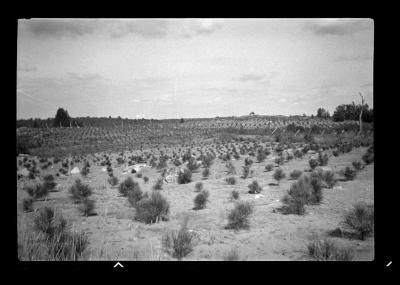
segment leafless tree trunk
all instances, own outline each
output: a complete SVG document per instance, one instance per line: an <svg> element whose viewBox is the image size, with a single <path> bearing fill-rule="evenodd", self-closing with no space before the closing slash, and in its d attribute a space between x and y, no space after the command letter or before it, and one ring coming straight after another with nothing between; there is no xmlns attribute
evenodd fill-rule
<svg viewBox="0 0 400 285"><path fill-rule="evenodd" d="M364 98L360 92L359 93L359 94L361 98L362 103L361 105L361 109L359 117L359 127L360 125L359 134L363 133L362 132L362 117L364 102Z"/></svg>

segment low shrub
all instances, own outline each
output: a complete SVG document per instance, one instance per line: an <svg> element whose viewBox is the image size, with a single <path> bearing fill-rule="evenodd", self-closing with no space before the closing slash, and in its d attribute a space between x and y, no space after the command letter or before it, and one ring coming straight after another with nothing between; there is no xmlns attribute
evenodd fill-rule
<svg viewBox="0 0 400 285"><path fill-rule="evenodd" d="M310 159L309 161L309 165L312 171L313 170L319 165L319 164L318 160L314 159Z"/></svg>
<svg viewBox="0 0 400 285"><path fill-rule="evenodd" d="M236 184L236 180L235 177L227 177L225 180L227 184L231 185L235 185Z"/></svg>
<svg viewBox="0 0 400 285"><path fill-rule="evenodd" d="M137 202L135 206L136 212L135 218L139 221L146 223L155 223L161 220L168 220L169 210L169 202L163 197L159 191L153 191L149 197L145 197L141 199Z"/></svg>
<svg viewBox="0 0 400 285"><path fill-rule="evenodd" d="M174 258L177 258L178 260L182 260L182 258L186 256L192 252L194 247L194 238L195 236L193 232L187 230L188 217L187 219L186 217L179 231L174 230L167 233L163 236L162 241L162 246L164 251L165 251Z"/></svg>
<svg viewBox="0 0 400 285"><path fill-rule="evenodd" d="M303 171L297 170L293 170L290 174L290 178L295 180L296 179L297 179L301 176L302 172Z"/></svg>
<svg viewBox="0 0 400 285"><path fill-rule="evenodd" d="M261 148L257 153L257 157L256 157L258 162L260 163L264 161L265 160L267 155L265 153Z"/></svg>
<svg viewBox="0 0 400 285"><path fill-rule="evenodd" d="M203 179L204 178L208 178L210 174L210 169L209 168L205 168L202 172Z"/></svg>
<svg viewBox="0 0 400 285"><path fill-rule="evenodd" d="M363 240L370 234L374 231L374 209L373 205L369 205L362 202L360 202L355 204L351 210L346 214L343 221L344 225L357 232L361 240Z"/></svg>
<svg viewBox="0 0 400 285"><path fill-rule="evenodd" d="M279 166L283 164L284 162L284 157L282 156L278 156L280 157L275 158L274 162Z"/></svg>
<svg viewBox="0 0 400 285"><path fill-rule="evenodd" d="M23 189L35 200L45 198L48 194L50 190L48 184L44 183L37 183L35 184L25 185Z"/></svg>
<svg viewBox="0 0 400 285"><path fill-rule="evenodd" d="M178 177L178 184L186 184L191 182L192 177L192 173L188 168L187 170L186 168L180 171L179 170Z"/></svg>
<svg viewBox="0 0 400 285"><path fill-rule="evenodd" d="M305 201L299 197L294 197L290 195L286 194L281 201L285 204L278 210L282 213L286 215L289 214L303 215L305 212Z"/></svg>
<svg viewBox="0 0 400 285"><path fill-rule="evenodd" d="M247 178L250 172L250 166L246 165L242 167L243 169L242 179L243 177L244 179Z"/></svg>
<svg viewBox="0 0 400 285"><path fill-rule="evenodd" d="M326 153L322 154L322 152L319 152L318 156L317 160L318 158L318 162L320 166L326 166L328 163L329 159L327 154Z"/></svg>
<svg viewBox="0 0 400 285"><path fill-rule="evenodd" d="M234 248L228 252L224 257L224 261L238 261L240 259L239 254L236 248Z"/></svg>
<svg viewBox="0 0 400 285"><path fill-rule="evenodd" d="M118 178L113 175L114 176L110 176L107 181L108 181L108 182L111 186L115 186L117 185L119 181Z"/></svg>
<svg viewBox="0 0 400 285"><path fill-rule="evenodd" d="M201 182L197 182L195 185L195 192L201 192L199 191L203 190L203 183Z"/></svg>
<svg viewBox="0 0 400 285"><path fill-rule="evenodd" d="M277 168L279 169L276 169L273 175L273 177L276 181L277 179L278 184L280 184L280 180L284 179L286 176L282 169L281 168Z"/></svg>
<svg viewBox="0 0 400 285"><path fill-rule="evenodd" d="M239 192L235 190L234 189L231 193L231 198L235 200L238 200L239 198Z"/></svg>
<svg viewBox="0 0 400 285"><path fill-rule="evenodd" d="M365 153L362 157L362 159L367 165L373 163L374 161L374 153L372 152L369 152Z"/></svg>
<svg viewBox="0 0 400 285"><path fill-rule="evenodd" d="M73 200L77 203L81 202L81 200L90 196L91 194L92 196L92 190L90 186L82 183L80 179L76 179L73 185L69 188L69 192L71 196L72 200Z"/></svg>
<svg viewBox="0 0 400 285"><path fill-rule="evenodd" d="M148 183L149 179L146 175L144 178L143 176L143 179L144 183Z"/></svg>
<svg viewBox="0 0 400 285"><path fill-rule="evenodd" d="M94 214L95 202L95 201L88 198L84 198L83 200L82 198L81 204L79 207L80 212L84 215L87 216L93 215Z"/></svg>
<svg viewBox="0 0 400 285"><path fill-rule="evenodd" d="M349 167L346 167L343 173L344 177L345 175L346 181L350 181L354 179L356 176L357 172Z"/></svg>
<svg viewBox="0 0 400 285"><path fill-rule="evenodd" d="M349 248L338 248L333 241L326 238L322 241L318 240L314 240L310 242L307 246L309 256L319 261L351 261L354 257L354 251Z"/></svg>
<svg viewBox="0 0 400 285"><path fill-rule="evenodd" d="M254 209L253 205L248 202L243 201L239 201L238 203L237 201L234 207L231 211L228 216L228 223L226 227L228 229L233 229L237 230L241 229L245 229L249 228L249 216L253 213Z"/></svg>
<svg viewBox="0 0 400 285"><path fill-rule="evenodd" d="M32 212L33 210L33 205L34 199L31 197L27 197L29 198L24 198L22 201L22 207L25 212Z"/></svg>
<svg viewBox="0 0 400 285"><path fill-rule="evenodd" d="M265 167L265 169L267 172L272 171L273 167L274 168L273 164L267 164Z"/></svg>
<svg viewBox="0 0 400 285"><path fill-rule="evenodd" d="M132 177L128 176L124 181L120 183L119 188L119 192L121 195L126 197L128 194L128 192L132 191L137 187L139 186L137 182L132 179Z"/></svg>
<svg viewBox="0 0 400 285"><path fill-rule="evenodd" d="M250 195L251 194L257 194L261 192L262 191L262 187L260 186L256 180L255 180L250 184L248 186Z"/></svg>
<svg viewBox="0 0 400 285"><path fill-rule="evenodd" d="M163 178L158 178L154 186L153 185L153 190L162 190L163 182Z"/></svg>
<svg viewBox="0 0 400 285"><path fill-rule="evenodd" d="M234 175L236 174L236 170L232 162L229 162L225 165L227 169L226 172L227 170L227 175Z"/></svg>
<svg viewBox="0 0 400 285"><path fill-rule="evenodd" d="M40 243L45 246L47 250L46 255L46 260L62 261L63 260L72 260L76 261L83 256L83 254L88 245L88 236L83 232L71 232L69 229L68 221L60 214L56 216L53 208L47 207L40 209L38 214L34 220L34 228L35 230L45 234L44 240Z"/></svg>
<svg viewBox="0 0 400 285"><path fill-rule="evenodd" d="M208 202L209 193L207 190L203 190L195 196L194 201L194 209L197 210L203 209L206 207L206 203Z"/></svg>
<svg viewBox="0 0 400 285"><path fill-rule="evenodd" d="M361 162L355 161L353 161L352 164L355 170L356 169L358 171L362 170L362 167Z"/></svg>

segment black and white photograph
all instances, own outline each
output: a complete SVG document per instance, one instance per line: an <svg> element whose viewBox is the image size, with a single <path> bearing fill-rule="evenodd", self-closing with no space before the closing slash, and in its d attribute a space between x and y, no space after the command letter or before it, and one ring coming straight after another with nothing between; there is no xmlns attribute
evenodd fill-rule
<svg viewBox="0 0 400 285"><path fill-rule="evenodd" d="M21 18L17 20L16 83L16 131L17 255L19 261L112 261L121 266L130 261L369 261L375 260L374 210L374 20L370 18Z"/></svg>

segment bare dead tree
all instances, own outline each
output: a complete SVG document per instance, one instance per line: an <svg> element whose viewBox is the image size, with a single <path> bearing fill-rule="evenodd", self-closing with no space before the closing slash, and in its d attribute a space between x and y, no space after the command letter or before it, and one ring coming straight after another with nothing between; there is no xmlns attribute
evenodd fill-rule
<svg viewBox="0 0 400 285"><path fill-rule="evenodd" d="M359 94L361 98L362 103L361 105L361 109L359 117L359 134L363 133L362 132L362 116L364 104L364 98L361 93L360 91Z"/></svg>

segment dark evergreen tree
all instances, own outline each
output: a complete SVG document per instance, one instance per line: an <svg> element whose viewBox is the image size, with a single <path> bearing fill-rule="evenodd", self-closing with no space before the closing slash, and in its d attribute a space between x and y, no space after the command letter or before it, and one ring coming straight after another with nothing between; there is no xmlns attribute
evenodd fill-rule
<svg viewBox="0 0 400 285"><path fill-rule="evenodd" d="M62 108L59 108L57 111L54 122L54 125L55 127L59 127L61 125L63 127L69 127L70 125L70 118L68 112Z"/></svg>

